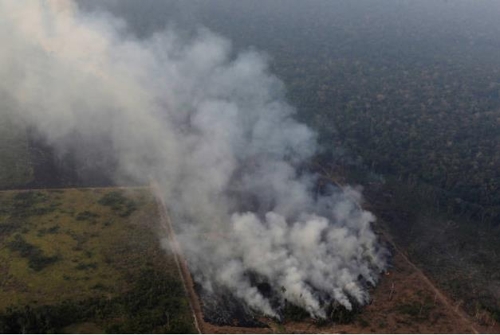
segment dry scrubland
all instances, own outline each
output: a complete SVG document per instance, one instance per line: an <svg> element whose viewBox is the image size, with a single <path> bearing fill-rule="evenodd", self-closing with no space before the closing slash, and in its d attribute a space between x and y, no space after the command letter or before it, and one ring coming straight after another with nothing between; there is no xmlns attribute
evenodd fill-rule
<svg viewBox="0 0 500 335"><path fill-rule="evenodd" d="M105 189L73 189L63 190L18 192L12 191L0 192L0 332L194 332L193 323L187 299L172 256L160 248L156 230L158 215L157 204L148 189L121 190Z"/></svg>

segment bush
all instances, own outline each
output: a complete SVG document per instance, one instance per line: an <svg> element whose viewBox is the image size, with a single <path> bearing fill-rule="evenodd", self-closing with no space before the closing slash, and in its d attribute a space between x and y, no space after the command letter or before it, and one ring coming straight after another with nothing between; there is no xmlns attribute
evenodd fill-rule
<svg viewBox="0 0 500 335"><path fill-rule="evenodd" d="M89 301L81 303L74 303L65 301L60 304L51 306L47 305L36 307L27 306L21 307L8 307L5 312L0 313L0 333L56 333L64 327L73 323L81 321L88 317L88 306L95 302Z"/></svg>
<svg viewBox="0 0 500 335"><path fill-rule="evenodd" d="M85 212L78 213L76 217L77 222L78 221L82 221L93 220L99 217L99 215L95 213L88 211L83 211Z"/></svg>
<svg viewBox="0 0 500 335"><path fill-rule="evenodd" d="M309 313L305 310L302 308L287 302L286 301L285 307L283 313L284 317L286 320L297 321L301 321L309 317Z"/></svg>
<svg viewBox="0 0 500 335"><path fill-rule="evenodd" d="M12 212L12 217L27 217L35 215L38 216L44 215L52 212L56 210L58 205L52 204L49 206L41 207L37 207L38 204L43 203L47 201L47 197L43 193L37 192L32 192L29 191L25 192L19 192L13 197Z"/></svg>
<svg viewBox="0 0 500 335"><path fill-rule="evenodd" d="M0 333L57 333L62 331L64 327L77 323L91 321L97 324L108 333L195 333L183 285L179 280L166 277L163 272L155 269L147 269L139 273L130 291L111 299L105 298L93 298L80 301L65 301L56 305L46 305L35 307L26 306L13 308L9 308L4 312L0 312ZM94 289L100 290L104 288L101 284L95 284Z"/></svg>
<svg viewBox="0 0 500 335"><path fill-rule="evenodd" d="M334 301L327 310L327 312L331 320L337 323L342 324L348 324L354 322L355 318L359 311L359 307L354 305L351 310L349 310L338 302Z"/></svg>
<svg viewBox="0 0 500 335"><path fill-rule="evenodd" d="M95 269L97 268L97 263L79 263L75 268L76 270L80 270Z"/></svg>
<svg viewBox="0 0 500 335"><path fill-rule="evenodd" d="M6 222L0 222L0 235L8 235L13 232L19 229L21 225L21 224L12 221L8 221Z"/></svg>
<svg viewBox="0 0 500 335"><path fill-rule="evenodd" d="M414 318L422 319L426 319L429 317L432 306L428 304L425 304L413 303L411 304L405 304L398 306L398 310L402 313L410 316Z"/></svg>
<svg viewBox="0 0 500 335"><path fill-rule="evenodd" d="M364 319L360 317L359 316L358 321L359 325L364 328L366 328L370 326L369 322Z"/></svg>
<svg viewBox="0 0 500 335"><path fill-rule="evenodd" d="M121 217L127 217L131 215L137 208L137 206L135 202L125 197L122 193L117 191L113 191L108 193L101 198L98 202L101 205L109 207L114 211Z"/></svg>
<svg viewBox="0 0 500 335"><path fill-rule="evenodd" d="M55 225L48 228L43 228L38 230L38 236L43 236L46 234L57 234L59 231L60 227L59 225Z"/></svg>
<svg viewBox="0 0 500 335"><path fill-rule="evenodd" d="M37 247L29 243L20 235L16 234L13 241L8 244L9 249L14 252L19 252L22 258L27 258L29 267L36 271L39 271L48 266L58 261L60 257L54 256L49 257L44 255L42 251Z"/></svg>

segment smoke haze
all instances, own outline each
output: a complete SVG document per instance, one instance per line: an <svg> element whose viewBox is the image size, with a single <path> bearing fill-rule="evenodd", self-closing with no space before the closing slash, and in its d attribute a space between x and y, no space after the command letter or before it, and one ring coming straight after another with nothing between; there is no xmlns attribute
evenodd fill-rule
<svg viewBox="0 0 500 335"><path fill-rule="evenodd" d="M193 38L185 39L172 30L158 32L143 40L127 35L124 22L105 13L84 14L71 1L0 1L0 37L3 42L0 58L0 75L1 113L14 112L28 125L36 128L59 151L69 150L76 135L101 156L115 156L118 163L117 180L131 179L144 184L154 179L160 186L170 209L185 256L196 281L209 292L217 287L226 289L252 309L277 318L284 299L304 308L314 317L325 317L325 307L334 300L350 309L353 303L364 304L369 301L367 283L375 285L385 265L386 251L377 245L377 238L370 226L375 219L371 213L359 209L356 204L362 200L358 190L349 188L343 192L333 189L326 195L315 195L316 176L298 172L298 168L316 153L316 135L311 129L293 119L294 109L284 101L284 85L268 71L266 57L254 50L233 55L230 42L206 29L200 29ZM256 288L256 282L270 283L278 302L272 301Z"/></svg>

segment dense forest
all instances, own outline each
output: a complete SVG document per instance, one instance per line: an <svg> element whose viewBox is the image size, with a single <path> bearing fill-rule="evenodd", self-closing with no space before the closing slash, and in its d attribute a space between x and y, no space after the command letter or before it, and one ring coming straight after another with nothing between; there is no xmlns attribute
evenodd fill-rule
<svg viewBox="0 0 500 335"><path fill-rule="evenodd" d="M500 155L498 149L500 137L500 61L493 56L500 50L495 50L495 37L464 29L451 33L442 32L434 34L423 27L406 26L400 22L389 24L377 20L377 10L370 19L369 9L357 14L356 24L332 21L311 6L310 12L301 14L304 25L272 21L273 14L260 17L259 24L249 24L254 18L246 18L248 25L237 22L245 19L244 13L231 11L234 22L217 21L212 23L218 29L231 34L239 44L255 45L271 54L273 71L284 80L290 101L297 107L299 118L319 130L323 147L334 155L339 146L346 148L355 158L359 157L373 172L406 180L415 180L435 188L435 193L441 200L440 206L455 206L457 213L497 222L500 214L500 198L498 190L500 186Z"/></svg>
<svg viewBox="0 0 500 335"><path fill-rule="evenodd" d="M145 0L139 7L134 1L124 0L119 4L88 1L81 4L85 8L105 7L128 22L130 33L146 37L166 27L172 27L191 35L204 26L230 39L236 51L252 49L268 55L272 72L284 81L289 101L297 108L297 117L319 131L321 143L330 160L338 159L339 150L348 153L348 163L355 162L382 176L420 183L432 187L438 208L452 208L455 214L468 216L495 224L500 216L500 153L500 70L499 45L500 27L496 22L497 4L487 0L477 7L471 1L390 1L370 2L366 1L338 2L319 0L309 2L274 0L262 5L254 1L213 0L209 5L198 1L188 4L173 0L160 5Z"/></svg>

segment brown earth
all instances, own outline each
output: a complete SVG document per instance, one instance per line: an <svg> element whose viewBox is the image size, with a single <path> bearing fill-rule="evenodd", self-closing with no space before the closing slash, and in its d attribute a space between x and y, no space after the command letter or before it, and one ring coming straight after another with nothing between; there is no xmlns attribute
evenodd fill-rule
<svg viewBox="0 0 500 335"><path fill-rule="evenodd" d="M372 292L372 303L364 308L353 323L345 325L337 324L320 325L315 320L309 319L302 322L287 322L280 324L268 319L261 320L268 324L271 328L258 328L222 327L204 323L203 329L209 333L350 333L498 333L500 329L497 325L491 324L482 326L473 321L461 310L459 305L443 295L421 271L408 261L405 255L396 249L393 261L393 267L383 275L379 284Z"/></svg>

